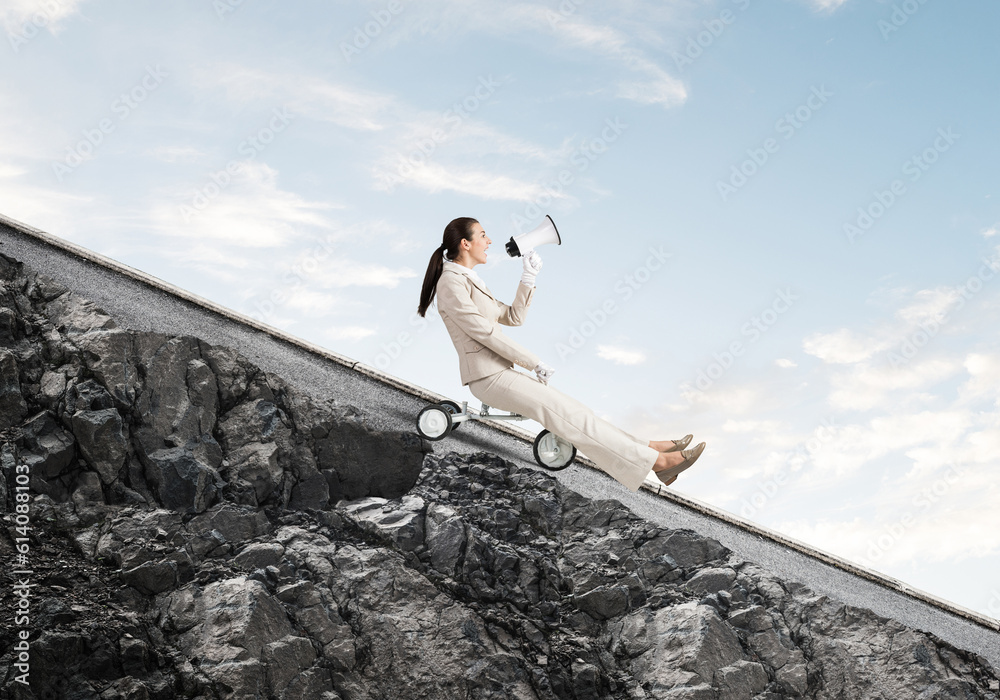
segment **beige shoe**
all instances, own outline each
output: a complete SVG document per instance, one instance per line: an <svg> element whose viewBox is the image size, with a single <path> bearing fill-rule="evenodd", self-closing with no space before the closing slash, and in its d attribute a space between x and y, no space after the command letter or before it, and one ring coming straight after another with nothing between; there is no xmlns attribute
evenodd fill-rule
<svg viewBox="0 0 1000 700"><path fill-rule="evenodd" d="M689 445L693 438L693 434L689 434L683 438L679 440L673 440L674 446L668 449L663 451L667 453L679 451L685 449Z"/></svg>
<svg viewBox="0 0 1000 700"><path fill-rule="evenodd" d="M665 485L669 485L675 481L678 475L693 465L705 449L706 443L702 442L694 448L687 450L682 450L681 455L686 459L682 463L659 471L653 470L657 476Z"/></svg>

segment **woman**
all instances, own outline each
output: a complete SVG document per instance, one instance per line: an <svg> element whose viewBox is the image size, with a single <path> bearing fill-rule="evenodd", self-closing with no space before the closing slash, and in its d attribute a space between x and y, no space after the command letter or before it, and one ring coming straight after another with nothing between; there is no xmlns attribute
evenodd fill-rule
<svg viewBox="0 0 1000 700"><path fill-rule="evenodd" d="M496 299L472 268L486 262L490 241L478 220L463 217L451 221L444 231L443 242L431 257L424 279L418 312L423 317L436 295L439 312L459 355L461 380L480 401L489 406L527 416L580 449L603 470L633 491L637 491L651 469L663 483L669 485L701 455L705 442L687 451L692 435L678 440L644 442L598 417L586 406L547 384L554 370L529 351L505 336L496 324L515 326L522 324L535 290L534 281L541 268L540 257L533 251L523 257L524 270L513 304L509 306ZM537 378L513 369L514 363L536 374Z"/></svg>

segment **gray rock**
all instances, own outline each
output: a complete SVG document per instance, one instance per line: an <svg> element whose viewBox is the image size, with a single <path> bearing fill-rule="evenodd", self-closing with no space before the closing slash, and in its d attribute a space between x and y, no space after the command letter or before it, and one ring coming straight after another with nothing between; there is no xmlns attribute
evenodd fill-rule
<svg viewBox="0 0 1000 700"><path fill-rule="evenodd" d="M342 504L342 510L354 518L361 527L370 531L380 533L389 538L403 551L412 551L424 544L424 515L425 503L422 498L411 496L403 496L398 509L384 507L390 502L386 499L373 497Z"/></svg>
<svg viewBox="0 0 1000 700"><path fill-rule="evenodd" d="M27 413L28 407L22 395L19 377L20 372L18 363L14 354L8 350L0 348L0 430L4 430L20 423Z"/></svg>
<svg viewBox="0 0 1000 700"><path fill-rule="evenodd" d="M723 559L730 554L728 550L715 540L700 536L689 530L671 530L661 532L657 537L645 543L641 549L644 556L651 557L663 555L667 556L680 567L687 568L704 565L711 562Z"/></svg>
<svg viewBox="0 0 1000 700"><path fill-rule="evenodd" d="M717 670L746 659L738 638L731 628L723 622L712 608L691 602L655 611L642 610L629 614L630 622L619 629L633 634L632 640L616 639L616 643L631 651L633 673L640 682L650 682L665 690L683 686L693 686L712 683Z"/></svg>
<svg viewBox="0 0 1000 700"><path fill-rule="evenodd" d="M438 504L433 503L428 506L426 518L426 542L430 555L431 566L439 572L449 575L454 575L457 564L463 554L467 533L463 522L454 509Z"/></svg>
<svg viewBox="0 0 1000 700"><path fill-rule="evenodd" d="M127 441L121 416L115 408L109 408L96 411L78 411L72 415L73 433L84 457L90 466L97 471L103 483L110 484L118 480L128 455Z"/></svg>
<svg viewBox="0 0 1000 700"><path fill-rule="evenodd" d="M574 601L578 608L598 620L604 620L616 617L626 612L629 606L629 589L622 585L600 585L585 593L574 596Z"/></svg>
<svg viewBox="0 0 1000 700"><path fill-rule="evenodd" d="M29 467L32 477L33 485L38 486L41 492L47 492L43 483L39 485L36 481L43 482L54 479L67 470L75 457L75 440L72 434L65 430L54 421L50 412L42 412L27 420L22 427L22 434L27 449L21 454L24 461Z"/></svg>
<svg viewBox="0 0 1000 700"><path fill-rule="evenodd" d="M66 398L66 412L72 414L78 411L95 411L105 409L115 408L114 400L106 389L92 378L81 382L75 378L66 383L67 387Z"/></svg>
<svg viewBox="0 0 1000 700"><path fill-rule="evenodd" d="M142 426L135 431L143 450L147 455L162 448L168 439L174 446L200 440L202 435L211 435L217 422L218 390L215 379L208 365L200 357L199 343L192 337L169 338L144 362L146 379L137 397L136 410L143 418Z"/></svg>
<svg viewBox="0 0 1000 700"><path fill-rule="evenodd" d="M92 302L82 298L72 292L62 294L48 303L45 307L45 313L56 329L69 335L76 335L93 330L104 330L117 328L115 321Z"/></svg>
<svg viewBox="0 0 1000 700"><path fill-rule="evenodd" d="M753 633L771 629L773 625L771 616L764 607L756 605L732 611L728 617L728 622L735 627L743 629Z"/></svg>
<svg viewBox="0 0 1000 700"><path fill-rule="evenodd" d="M226 469L228 483L236 485L242 484L252 491L254 499L251 505L263 504L280 484L283 472L278 460L278 446L274 443L266 444L255 442L243 445L228 454L227 459L229 465Z"/></svg>
<svg viewBox="0 0 1000 700"><path fill-rule="evenodd" d="M122 578L123 582L138 589L142 592L150 595L154 595L173 588L177 582L177 567L174 562L164 561L157 562L145 562L122 572Z"/></svg>
<svg viewBox="0 0 1000 700"><path fill-rule="evenodd" d="M93 472L84 472L79 475L78 484L72 495L72 500L79 508L94 503L104 503L105 499L101 485L101 479L99 475Z"/></svg>
<svg viewBox="0 0 1000 700"><path fill-rule="evenodd" d="M296 483L292 488L288 506L292 510L325 509L329 504L329 486L326 476L318 472Z"/></svg>
<svg viewBox="0 0 1000 700"><path fill-rule="evenodd" d="M74 338L74 342L80 351L80 355L88 370L93 373L96 380L114 399L117 405L128 408L135 404L136 393L141 387L141 382L138 365L142 364L142 356L145 351L152 355L153 347L162 342L163 336L152 334L137 334L121 329L91 331Z"/></svg>
<svg viewBox="0 0 1000 700"><path fill-rule="evenodd" d="M58 400L62 398L65 392L67 384L67 379L65 374L61 371L56 371L46 370L43 374L40 383L40 399L43 404L50 408L54 407Z"/></svg>
<svg viewBox="0 0 1000 700"><path fill-rule="evenodd" d="M287 691L301 695L301 691L289 687L314 665L317 655L310 640L306 637L288 636L264 645L263 659L269 671L268 676L270 691L275 697L295 697L295 695L289 695Z"/></svg>
<svg viewBox="0 0 1000 700"><path fill-rule="evenodd" d="M743 660L739 660L732 665L718 669L715 673L714 684L718 689L718 700L750 700L766 689L769 681L766 671L761 664Z"/></svg>
<svg viewBox="0 0 1000 700"><path fill-rule="evenodd" d="M0 344L9 346L14 345L20 334L17 313L12 309L5 306L0 306Z"/></svg>
<svg viewBox="0 0 1000 700"><path fill-rule="evenodd" d="M326 437L316 441L317 466L321 470L331 470L337 475L344 499L352 500L372 496L391 498L401 497L411 489L422 469L424 455L431 450L428 443L412 432L376 432L363 425L347 422L342 422L335 425ZM357 469L358 464L366 465L364 469Z"/></svg>
<svg viewBox="0 0 1000 700"><path fill-rule="evenodd" d="M215 500L219 490L224 483L216 470L197 456L190 447L184 446L158 450L147 456L149 464L146 471L146 478L155 490L159 501L164 507L186 513L199 513L207 509Z"/></svg>
<svg viewBox="0 0 1000 700"><path fill-rule="evenodd" d="M280 564L284 551L284 547L277 543L255 543L247 546L234 556L232 560L234 565L243 569L252 570Z"/></svg>
<svg viewBox="0 0 1000 700"><path fill-rule="evenodd" d="M273 528L263 512L255 508L241 507L224 503L214 507L211 511L203 513L191 519L187 526L188 531L192 533L209 532L213 531L218 532L223 541L238 545L260 536L270 534Z"/></svg>
<svg viewBox="0 0 1000 700"><path fill-rule="evenodd" d="M198 621L176 637L181 650L188 658L198 658L200 670L220 688L229 688L219 696L227 698L267 697L270 689L268 678L269 663L264 651L268 645L296 635L282 606L271 597L260 582L238 577L209 584L191 598L172 599L168 612L184 626L194 620Z"/></svg>
<svg viewBox="0 0 1000 700"><path fill-rule="evenodd" d="M725 591L732 585L736 578L736 571L726 568L707 568L699 571L686 583L687 587L696 593L701 595Z"/></svg>

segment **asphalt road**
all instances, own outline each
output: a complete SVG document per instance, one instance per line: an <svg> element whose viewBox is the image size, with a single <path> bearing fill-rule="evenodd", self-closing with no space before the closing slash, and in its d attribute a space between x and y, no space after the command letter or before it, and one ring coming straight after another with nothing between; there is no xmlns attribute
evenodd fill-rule
<svg viewBox="0 0 1000 700"><path fill-rule="evenodd" d="M0 221L0 251L59 281L94 302L122 326L138 330L196 336L208 342L233 347L262 368L276 374L304 392L354 405L366 413L371 427L389 430L415 430L415 416L428 401L283 340L69 252ZM908 626L934 634L957 647L976 652L1000 671L1000 632L921 599L844 570L722 519L646 491L630 492L605 474L588 467L575 465L555 475L566 486L594 499L617 499L638 516L669 528L687 528L716 539L745 560L754 562L783 579L801 582L816 592L851 605L866 608ZM435 453L487 451L522 466L536 468L530 443L484 424L471 421L434 446Z"/></svg>

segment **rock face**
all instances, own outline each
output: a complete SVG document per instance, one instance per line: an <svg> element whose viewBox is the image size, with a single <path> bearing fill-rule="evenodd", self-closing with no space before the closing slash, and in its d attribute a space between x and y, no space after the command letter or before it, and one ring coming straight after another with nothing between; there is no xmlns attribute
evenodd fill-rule
<svg viewBox="0 0 1000 700"><path fill-rule="evenodd" d="M322 508L342 498L401 496L413 485L429 447L413 433L380 434L368 429L355 408L300 395L278 377L262 371L231 349L212 346L194 337L178 337L124 330L93 304L9 258L0 256L0 337L0 430L21 460L31 465L32 489L59 502L69 500L78 489L90 487L86 474L96 473L100 483L98 504L162 506L186 514L201 513L220 501L263 507ZM83 518L103 516L99 507Z"/></svg>
<svg viewBox="0 0 1000 700"><path fill-rule="evenodd" d="M663 529L632 515L619 502L587 500L537 470L518 468L490 454L431 454L415 435L370 432L355 409L302 397L234 352L196 340L122 330L99 310L5 258L6 287L0 302L0 349L1 503L6 514L0 561L15 561L16 465L29 465L31 476L31 687L16 682L12 616L0 616L0 696L16 698L351 700L385 698L628 698L777 700L781 698L996 698L997 676L986 661L923 633L815 594L797 583L782 581L693 531ZM16 600L7 576L0 591L0 607L13 611Z"/></svg>

